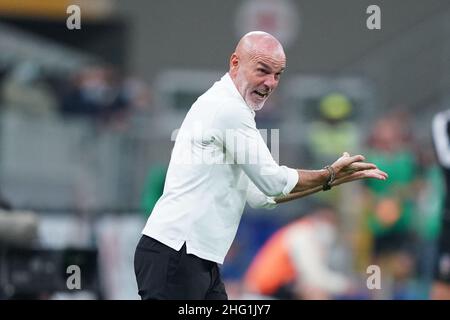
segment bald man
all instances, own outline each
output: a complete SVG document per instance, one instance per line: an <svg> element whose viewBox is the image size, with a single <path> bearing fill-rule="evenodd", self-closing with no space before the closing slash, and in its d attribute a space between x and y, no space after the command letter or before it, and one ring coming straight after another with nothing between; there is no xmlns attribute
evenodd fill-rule
<svg viewBox="0 0 450 320"><path fill-rule="evenodd" d="M362 155L351 156L346 152L331 165L319 170L301 170L278 165L274 160L256 126L254 116L277 87L286 66L286 58L282 45L270 34L257 31L244 35L231 56L229 71L194 103L185 117L176 139L167 173L163 194L153 208L136 249L134 262L139 295L144 299L227 299L227 294L217 265L222 264L236 234L246 202L254 208L273 208L279 203L299 198L323 190L327 190L336 185L364 178L386 179L387 175L373 164L364 162Z"/></svg>

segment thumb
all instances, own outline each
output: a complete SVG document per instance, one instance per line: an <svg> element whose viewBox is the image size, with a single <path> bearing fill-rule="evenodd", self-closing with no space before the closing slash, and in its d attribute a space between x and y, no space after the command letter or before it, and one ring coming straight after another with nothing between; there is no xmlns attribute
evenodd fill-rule
<svg viewBox="0 0 450 320"><path fill-rule="evenodd" d="M350 156L348 152L343 152L343 157L349 157Z"/></svg>

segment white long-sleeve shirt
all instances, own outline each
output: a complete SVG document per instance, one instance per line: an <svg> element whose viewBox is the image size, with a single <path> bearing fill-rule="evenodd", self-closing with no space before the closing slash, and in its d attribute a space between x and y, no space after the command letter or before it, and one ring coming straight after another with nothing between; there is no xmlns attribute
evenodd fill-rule
<svg viewBox="0 0 450 320"><path fill-rule="evenodd" d="M247 105L235 86L229 74L226 74L197 100L187 114L178 132L167 173L163 194L156 204L142 233L159 241L178 251L185 241L187 252L207 260L222 264L236 234L246 201L253 207L273 208L275 204L273 197L288 195L300 179L296 170L279 165L275 162L260 133L256 127L254 111Z"/></svg>

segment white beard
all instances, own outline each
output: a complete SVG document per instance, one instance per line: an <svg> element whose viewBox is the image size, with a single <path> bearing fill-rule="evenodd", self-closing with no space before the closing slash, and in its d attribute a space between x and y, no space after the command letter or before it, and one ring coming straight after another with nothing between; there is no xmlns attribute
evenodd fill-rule
<svg viewBox="0 0 450 320"><path fill-rule="evenodd" d="M265 103L265 101L260 104L255 106L249 105L249 106L252 110L257 111L262 109Z"/></svg>

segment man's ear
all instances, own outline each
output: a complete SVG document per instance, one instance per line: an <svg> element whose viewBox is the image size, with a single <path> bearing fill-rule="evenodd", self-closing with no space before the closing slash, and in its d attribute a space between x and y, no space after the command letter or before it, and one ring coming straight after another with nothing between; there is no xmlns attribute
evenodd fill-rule
<svg viewBox="0 0 450 320"><path fill-rule="evenodd" d="M230 71L237 70L239 63L239 59L237 55L235 54L237 53L233 53L230 58Z"/></svg>

